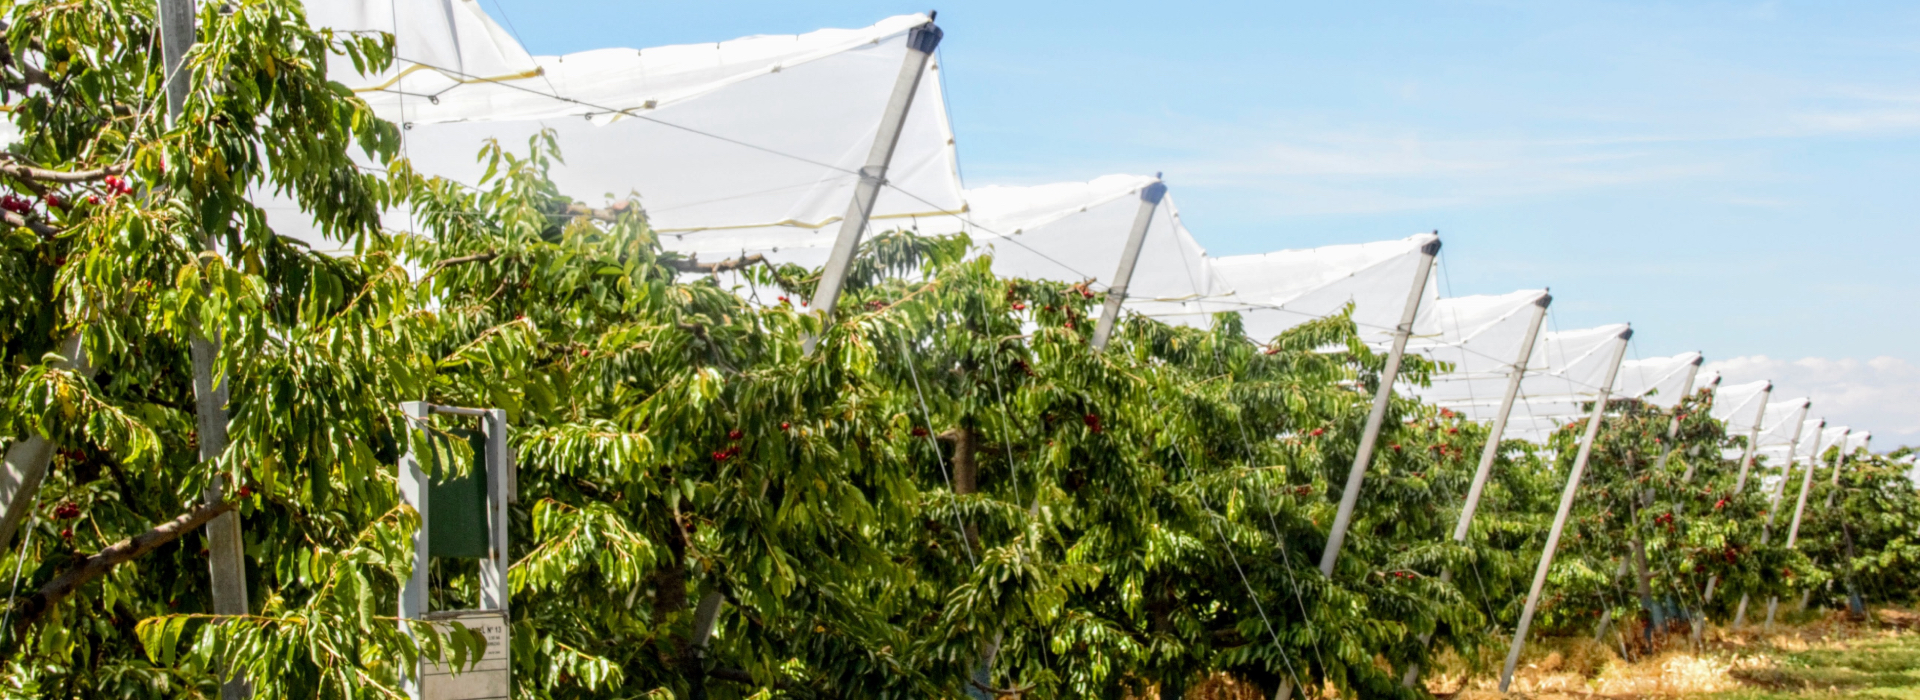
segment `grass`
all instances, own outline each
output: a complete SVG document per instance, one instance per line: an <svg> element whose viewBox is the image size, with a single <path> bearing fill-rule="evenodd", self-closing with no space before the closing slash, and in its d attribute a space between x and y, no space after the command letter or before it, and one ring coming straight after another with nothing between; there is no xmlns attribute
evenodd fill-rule
<svg viewBox="0 0 1920 700"><path fill-rule="evenodd" d="M1727 700L1763 700L1828 696L1875 697L1920 700L1920 636L1907 634L1881 638L1859 638L1836 642L1832 646L1780 653L1767 663L1733 670L1730 675L1749 687L1715 696Z"/></svg>

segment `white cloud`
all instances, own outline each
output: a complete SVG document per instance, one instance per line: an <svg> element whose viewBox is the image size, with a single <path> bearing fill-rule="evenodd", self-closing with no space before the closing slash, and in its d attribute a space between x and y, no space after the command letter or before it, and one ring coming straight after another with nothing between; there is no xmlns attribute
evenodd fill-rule
<svg viewBox="0 0 1920 700"><path fill-rule="evenodd" d="M1793 360L1754 355L1707 363L1702 369L1721 372L1724 383L1739 383L1760 380L1773 380L1775 399L1804 396L1812 399L1812 414L1827 419L1829 425L1843 425L1875 433L1874 449L1881 452L1906 443L1920 442L1920 367L1902 358L1882 356L1863 361L1851 358L1837 359L1810 357Z"/></svg>

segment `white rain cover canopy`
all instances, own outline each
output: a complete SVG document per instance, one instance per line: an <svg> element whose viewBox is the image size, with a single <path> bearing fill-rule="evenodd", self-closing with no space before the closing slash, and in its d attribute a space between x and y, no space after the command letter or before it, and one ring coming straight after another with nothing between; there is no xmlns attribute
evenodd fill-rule
<svg viewBox="0 0 1920 700"><path fill-rule="evenodd" d="M1703 359L1700 353L1692 352L1673 356L1623 361L1616 384L1617 391L1621 397L1639 398L1650 404L1664 408L1673 408L1694 388L1688 386L1689 374Z"/></svg>
<svg viewBox="0 0 1920 700"><path fill-rule="evenodd" d="M1712 407L1709 413L1712 418L1722 421L1729 436L1740 436L1749 434L1760 419L1766 404L1764 400L1769 394L1770 382L1762 380L1738 385L1722 385L1716 388Z"/></svg>
<svg viewBox="0 0 1920 700"><path fill-rule="evenodd" d="M1856 451L1866 449L1870 449L1870 442L1873 435L1869 432L1863 431L1849 434L1845 446L1844 451L1850 454Z"/></svg>
<svg viewBox="0 0 1920 700"><path fill-rule="evenodd" d="M465 84L486 80L509 80L534 77L541 69L524 48L480 9L477 0L318 0L305 4L310 25L345 32L384 32L394 35L394 62L387 70L376 74L359 74L349 56L328 56L328 76L358 92L371 103L379 107L395 102L401 93L421 96L445 94Z"/></svg>
<svg viewBox="0 0 1920 700"><path fill-rule="evenodd" d="M1070 282L1092 281L1097 289L1110 286L1142 204L1141 192L1159 180L1150 176L1109 175L1087 182L1060 183L1028 187L989 186L965 191L968 214L920 222L922 233L969 232L977 246L992 251L994 272L1003 276ZM1127 292L1132 304L1150 304L1157 299L1193 297L1207 292L1208 274L1206 253L1181 222L1171 196L1164 196L1153 214Z"/></svg>
<svg viewBox="0 0 1920 700"><path fill-rule="evenodd" d="M1759 446L1786 445L1794 441L1795 429L1803 423L1809 406L1809 400L1805 398L1795 398L1787 400L1769 403L1766 407L1758 442Z"/></svg>
<svg viewBox="0 0 1920 700"><path fill-rule="evenodd" d="M1502 295L1485 295L1440 299L1433 303L1432 319L1440 331L1434 335L1414 338L1409 342L1408 351L1451 365L1452 370L1434 376L1430 387L1415 387L1409 392L1431 403L1451 398L1464 401L1460 409L1473 420L1492 420L1520 353L1527 340L1526 333L1534 315L1546 296L1545 290L1522 290ZM1544 369L1544 360L1538 352L1530 353L1528 366L1532 369Z"/></svg>
<svg viewBox="0 0 1920 700"><path fill-rule="evenodd" d="M1825 419L1810 419L1803 422L1800 442L1795 445L1795 460L1800 461L1807 461L1812 459L1829 444L1825 438Z"/></svg>
<svg viewBox="0 0 1920 700"><path fill-rule="evenodd" d="M1786 465L1789 446L1784 444L1762 446L1755 451L1756 465L1763 465L1770 468L1779 469ZM1764 491L1769 492L1773 491L1773 484L1779 475L1763 477L1763 483L1769 484Z"/></svg>
<svg viewBox="0 0 1920 700"><path fill-rule="evenodd" d="M1546 290L1523 290L1500 295L1483 295L1438 299L1432 305L1431 319L1438 330L1437 334L1410 339L1408 352L1417 352L1433 360L1450 364L1453 369L1435 381L1490 378L1502 382L1506 380L1528 339L1526 333L1537 308L1547 296ZM1532 361L1529 366L1542 366L1542 362Z"/></svg>
<svg viewBox="0 0 1920 700"><path fill-rule="evenodd" d="M546 128L554 130L565 162L551 173L561 192L584 198L637 194L665 247L715 260L748 251L830 245L849 203L906 54L908 31L929 21L924 15L907 15L855 30L823 30L801 35L759 36L723 42L644 49L605 49L535 59L543 73L513 80L463 84L438 96L438 104L416 94L367 93L382 116L408 125L405 154L419 171L472 184L485 172L474 156L487 139L497 139L512 152L525 152L527 142ZM963 205L936 63L929 60L873 213L875 226L961 210ZM307 218L285 202L268 209L301 225ZM436 6L439 0L410 0Z"/></svg>
<svg viewBox="0 0 1920 700"><path fill-rule="evenodd" d="M1515 406L1513 417L1581 415L1583 405L1592 399L1604 378L1615 347L1629 327L1625 323L1587 329L1543 333L1530 358L1528 375L1522 380L1521 396L1525 404ZM1504 391L1505 379L1501 377L1487 377L1474 381L1436 381L1423 397L1433 403L1461 411L1476 420L1490 420L1496 411Z"/></svg>
<svg viewBox="0 0 1920 700"><path fill-rule="evenodd" d="M1354 304L1353 317L1362 340L1371 344L1389 343L1414 284L1423 284L1423 298L1413 329L1416 335L1438 334L1432 310L1437 293L1429 278L1416 280L1413 275L1426 248L1438 244L1438 235L1427 233L1400 240L1211 258L1211 294L1204 298L1154 303L1146 313L1163 321L1205 327L1215 312L1236 311L1242 313L1246 335L1262 342L1294 326L1338 313L1348 303ZM1141 265L1165 263L1143 259Z"/></svg>
<svg viewBox="0 0 1920 700"><path fill-rule="evenodd" d="M1829 448L1838 447L1842 453L1847 452L1846 448L1852 428L1845 426L1826 427L1822 432L1822 437L1819 449L1820 454L1826 452Z"/></svg>

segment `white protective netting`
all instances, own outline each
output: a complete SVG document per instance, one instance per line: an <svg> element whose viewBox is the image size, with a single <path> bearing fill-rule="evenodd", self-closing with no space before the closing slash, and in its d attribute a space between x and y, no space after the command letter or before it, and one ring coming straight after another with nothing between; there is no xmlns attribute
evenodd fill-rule
<svg viewBox="0 0 1920 700"><path fill-rule="evenodd" d="M1088 281L1095 290L1111 286L1130 233L1142 208L1141 192L1158 181L1154 176L1110 175L1086 182L1059 183L1028 187L990 186L966 190L967 215L919 221L922 232L946 233L962 229L971 235L976 246L993 256L995 272L999 275L1066 282ZM1205 294L1209 289L1209 258L1182 223L1171 194L1154 209L1128 289L1129 305L1136 307L1161 298L1177 298Z"/></svg>
<svg viewBox="0 0 1920 700"><path fill-rule="evenodd" d="M1747 437L1761 419L1772 384L1765 380L1733 385L1721 385L1716 388L1710 417L1722 421L1729 436Z"/></svg>
<svg viewBox="0 0 1920 700"><path fill-rule="evenodd" d="M474 156L485 140L496 139L517 152L544 129L553 129L565 160L552 174L561 191L584 197L637 195L667 248L715 259L754 250L829 246L846 209L906 55L908 32L930 21L923 15L905 15L861 29L827 29L799 35L758 36L721 42L640 49L602 49L559 56L533 56L538 72L497 79L418 60L394 76L347 77L369 87L360 94L385 118L407 125L405 154L419 171L472 184L485 172ZM929 61L874 211L875 224L962 211L963 202L936 61ZM449 61L433 40L408 41L415 34L434 34L413 18L442 6L437 0L400 2L399 25L383 0L353 0L357 8L316 13L315 24L349 30L395 31L399 57L430 55ZM276 226L296 233L306 217L285 202L268 205ZM494 43L514 46L487 22ZM404 217L389 215L389 227L405 228Z"/></svg>
<svg viewBox="0 0 1920 700"><path fill-rule="evenodd" d="M1849 434L1844 449L1849 455L1859 450L1869 449L1872 436L1871 432L1865 431L1854 432Z"/></svg>
<svg viewBox="0 0 1920 700"><path fill-rule="evenodd" d="M388 32L395 36L395 60L388 70L371 74L359 74L350 57L343 55L328 57L328 75L377 104L383 95L411 94L425 96L449 93L459 86L487 80L510 80L534 77L541 71L538 63L479 7L477 0L328 0L308 3L305 11L311 25L343 32Z"/></svg>
<svg viewBox="0 0 1920 700"><path fill-rule="evenodd" d="M1554 431L1585 416L1605 377L1614 353L1629 327L1623 323L1594 328L1543 333L1530 357L1528 374L1522 379L1520 396L1510 416L1505 437L1542 442ZM1505 375L1489 374L1463 380L1436 380L1422 398L1480 421L1491 420L1497 413L1507 381ZM1515 337L1524 336L1525 326L1511 332Z"/></svg>
<svg viewBox="0 0 1920 700"><path fill-rule="evenodd" d="M1698 380L1695 370L1704 358L1700 353L1690 352L1672 356L1623 361L1614 391L1621 397L1638 398L1649 404L1668 409L1672 408L1698 387L1688 385L1691 378L1697 386Z"/></svg>
<svg viewBox="0 0 1920 700"><path fill-rule="evenodd" d="M1216 312L1236 311L1242 314L1246 336L1262 342L1300 324L1339 313L1350 302L1354 307L1352 316L1362 341L1375 345L1388 343L1403 315L1408 297L1418 283L1423 295L1413 327L1414 335L1433 335L1439 331L1431 310L1437 297L1430 273L1416 280L1421 257L1438 244L1438 236L1430 233L1392 241L1279 251L1261 254L1209 258L1208 295L1177 298L1137 298L1136 310L1169 323L1206 327Z"/></svg>
<svg viewBox="0 0 1920 700"><path fill-rule="evenodd" d="M1829 448L1839 448L1840 453L1845 454L1851 431L1849 426L1831 426L1823 429L1821 443L1816 458L1821 454L1825 453Z"/></svg>
<svg viewBox="0 0 1920 700"><path fill-rule="evenodd" d="M1782 464L1789 447L1796 444L1796 434L1806 421L1806 417L1809 407L1809 400L1804 397L1770 403L1766 406L1757 443L1759 447L1755 454L1767 459L1773 467Z"/></svg>

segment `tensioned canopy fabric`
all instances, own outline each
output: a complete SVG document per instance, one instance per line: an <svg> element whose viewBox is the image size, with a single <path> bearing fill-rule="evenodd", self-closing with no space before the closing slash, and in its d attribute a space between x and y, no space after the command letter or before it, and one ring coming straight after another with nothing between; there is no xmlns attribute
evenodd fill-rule
<svg viewBox="0 0 1920 700"><path fill-rule="evenodd" d="M1845 453L1851 430L1849 426L1830 426L1823 430L1821 443L1819 449L1820 454L1824 454L1829 448L1839 448L1841 453Z"/></svg>
<svg viewBox="0 0 1920 700"><path fill-rule="evenodd" d="M306 3L306 14L312 26L347 32L386 32L394 35L394 60L389 69L373 74L360 74L348 55L328 56L328 76L348 86L377 107L404 94L423 96L446 94L462 86L488 80L510 80L537 76L541 66L479 7L477 0L327 0Z"/></svg>
<svg viewBox="0 0 1920 700"><path fill-rule="evenodd" d="M1412 331L1419 336L1439 333L1431 311L1438 294L1429 279L1413 279L1423 250L1438 243L1438 236L1429 232L1399 240L1210 258L1209 295L1200 298L1137 298L1136 311L1165 322L1204 327L1210 324L1213 313L1240 311L1247 336L1263 341L1302 323L1339 313L1348 303L1354 304L1353 317L1362 341L1374 344L1389 342L1414 284L1421 284L1424 296Z"/></svg>
<svg viewBox="0 0 1920 700"><path fill-rule="evenodd" d="M723 257L738 251L829 245L849 202L907 51L907 32L930 21L923 15L905 15L861 29L828 29L800 35L759 36L714 43L639 49L603 49L559 56L533 57L538 74L450 84L447 70L415 69L387 88L360 93L385 118L408 125L404 152L420 172L475 184L485 171L474 155L489 138L518 151L543 130L552 129L566 161L551 174L563 192L585 197L637 195L666 248ZM877 225L964 209L936 59L921 82L873 214ZM405 13L428 14L440 0L355 0L363 8L322 14L336 29L394 31L393 12L380 12L391 1ZM270 214L298 221L304 216L289 205L270 207ZM405 37L419 28L409 25L395 50L404 57L413 49ZM377 76L355 79L379 85Z"/></svg>
<svg viewBox="0 0 1920 700"><path fill-rule="evenodd" d="M1765 404L1761 399L1766 394L1772 383L1764 380L1734 385L1721 385L1716 389L1713 404L1709 414L1712 418L1722 421L1729 436L1743 436L1748 434L1759 420Z"/></svg>
<svg viewBox="0 0 1920 700"><path fill-rule="evenodd" d="M1159 181L1154 176L1110 175L1085 182L1070 182L1027 187L988 186L965 191L968 214L918 221L921 231L940 233L963 230L971 235L975 244L993 256L996 274L1066 282L1091 281L1095 288L1110 287L1141 205L1141 191ZM1137 305L1154 299L1191 297L1210 291L1210 265L1206 253L1180 221L1178 210L1169 193L1154 212L1127 291L1130 302Z"/></svg>
<svg viewBox="0 0 1920 700"><path fill-rule="evenodd" d="M1858 450L1869 448L1872 436L1871 432L1865 431L1849 433L1844 449L1846 453L1850 454Z"/></svg>
<svg viewBox="0 0 1920 700"><path fill-rule="evenodd" d="M1802 397L1773 402L1766 406L1758 442L1759 446L1784 445L1792 443L1795 435L1795 428L1803 423L1809 407L1809 399Z"/></svg>
<svg viewBox="0 0 1920 700"><path fill-rule="evenodd" d="M1638 398L1649 404L1665 408L1674 408L1694 387L1687 387L1688 376L1704 357L1696 351L1667 357L1650 358L1623 361L1615 389L1617 394L1623 397Z"/></svg>

